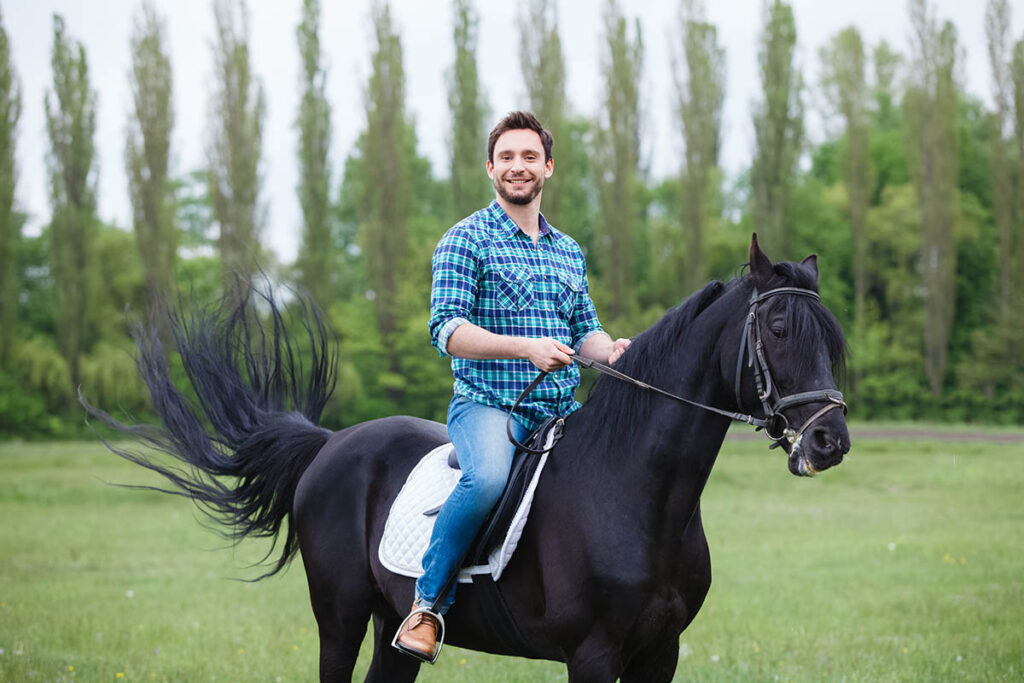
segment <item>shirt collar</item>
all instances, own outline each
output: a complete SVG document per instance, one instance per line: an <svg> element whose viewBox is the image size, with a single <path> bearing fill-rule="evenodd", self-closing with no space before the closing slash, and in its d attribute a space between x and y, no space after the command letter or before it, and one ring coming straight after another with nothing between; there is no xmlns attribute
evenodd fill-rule
<svg viewBox="0 0 1024 683"><path fill-rule="evenodd" d="M505 237L510 238L519 233L526 234L507 214L495 198L492 202L489 208L496 221L501 232ZM560 234L556 229L549 225L543 214L539 214L539 225L540 229L539 236L541 238L548 236L552 241L558 238Z"/></svg>

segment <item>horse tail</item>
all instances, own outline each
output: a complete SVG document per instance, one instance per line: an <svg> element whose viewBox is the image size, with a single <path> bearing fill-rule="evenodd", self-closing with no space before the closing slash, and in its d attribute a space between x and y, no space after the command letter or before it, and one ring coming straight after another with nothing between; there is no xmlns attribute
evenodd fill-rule
<svg viewBox="0 0 1024 683"><path fill-rule="evenodd" d="M137 346L137 367L148 388L160 424L124 424L79 397L88 414L154 450L135 452L119 448L104 440L112 452L162 475L173 487L142 487L191 498L204 513L220 524L221 534L237 543L246 536L273 538L272 546L258 564L272 563L272 567L255 581L275 574L288 565L298 549L297 532L289 517L299 479L332 433L316 425L334 386L338 355L320 312L307 297L299 295L287 314L275 303L272 290L259 291L250 283L236 283L234 296L225 297L219 305L204 307L180 305L167 314L172 338L195 396L188 399L175 385L159 338L154 328L135 323L131 330ZM278 559L270 560L278 546L282 524L286 530ZM311 359L305 367L298 347ZM305 332L295 336L297 326ZM256 308L263 309L263 321Z"/></svg>

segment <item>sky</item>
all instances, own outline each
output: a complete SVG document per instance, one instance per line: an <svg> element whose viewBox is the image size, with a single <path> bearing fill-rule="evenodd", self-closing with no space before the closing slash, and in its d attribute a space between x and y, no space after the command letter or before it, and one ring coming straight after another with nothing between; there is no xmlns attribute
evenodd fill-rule
<svg viewBox="0 0 1024 683"><path fill-rule="evenodd" d="M100 218L130 229L131 211L124 165L125 132L130 108L130 38L140 0L0 0L0 15L10 38L14 68L22 86L22 115L17 136L18 181L15 202L30 215L26 234L37 234L50 218L45 158L49 145L45 130L44 96L52 87L51 55L54 12L63 15L68 35L83 44L98 100L96 137ZM301 0L249 0L251 60L265 90L268 106L263 143L261 200L267 212L261 240L285 262L294 261L303 222L295 190L298 178L296 118L301 86L295 30L300 18ZM453 60L451 3L443 0L390 0L404 50L407 101L418 135L420 152L430 160L436 176L449 175L446 72ZM175 127L172 140L172 175L184 175L205 165L209 133L209 101L213 88L213 16L211 0L155 0L157 11L165 17L173 69ZM342 165L365 122L364 93L370 70L372 34L368 0L322 0L321 40L327 69L327 93L332 109L332 193L337 191ZM678 172L684 143L674 117L675 95L671 69L673 46L679 41L678 0L636 0L624 3L627 16L640 19L645 47L642 84L643 156L655 178ZM755 141L749 111L759 96L757 43L762 20L762 0L711 0L707 12L726 51L726 97L723 116L721 163L727 173L735 174L749 165ZM909 52L909 19L905 0L792 0L798 35L797 59L811 87L817 82L819 48L841 29L855 24L870 47L883 39L903 53ZM529 107L519 65L518 4L477 1L480 20L478 68L491 113L484 126L489 129L505 112ZM566 59L568 99L577 114L593 116L599 111L602 87L600 74L603 0L558 0L560 34ZM964 54L960 74L966 90L988 104L992 102L982 0L930 0L940 19L954 22ZM809 99L807 127L811 143L820 142L831 124ZM1013 42L1024 37L1024 0L1011 0Z"/></svg>

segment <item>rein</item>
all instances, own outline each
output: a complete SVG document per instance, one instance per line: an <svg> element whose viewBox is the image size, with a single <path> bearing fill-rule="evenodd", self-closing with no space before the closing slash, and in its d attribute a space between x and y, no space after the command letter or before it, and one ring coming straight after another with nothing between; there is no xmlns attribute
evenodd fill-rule
<svg viewBox="0 0 1024 683"><path fill-rule="evenodd" d="M778 447L784 439L794 447L809 426L832 409L842 408L845 415L847 407L841 392L829 389L810 391L779 398L773 403L768 402L775 390L766 358L756 315L757 305L772 296L789 294L807 297L820 302L820 296L812 290L793 287L780 287L761 294L755 288L751 295L736 365L735 392L737 404L743 410L740 388L744 357L746 353L748 366L753 369L757 393L766 416L762 419L746 413L728 411L682 397L636 379L597 361L576 356L572 359L579 365L678 401L763 429L767 437L775 442L772 447ZM782 411L793 406L826 401L825 406L808 418L798 430L793 430ZM547 371L542 371L519 396L510 411L506 427L508 438L517 448L532 453L541 453L518 442L511 431L512 415L523 400L547 375ZM560 417L555 425L560 434L565 419Z"/></svg>

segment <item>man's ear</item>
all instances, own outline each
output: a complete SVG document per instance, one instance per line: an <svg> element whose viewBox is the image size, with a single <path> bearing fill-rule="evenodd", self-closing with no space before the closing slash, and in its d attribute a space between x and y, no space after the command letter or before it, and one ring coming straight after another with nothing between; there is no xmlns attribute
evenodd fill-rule
<svg viewBox="0 0 1024 683"><path fill-rule="evenodd" d="M492 180L494 179L494 166L491 160L487 160L485 166L488 177Z"/></svg>
<svg viewBox="0 0 1024 683"><path fill-rule="evenodd" d="M549 178L552 176L554 167L554 158L550 156L547 160L545 164L545 178Z"/></svg>

